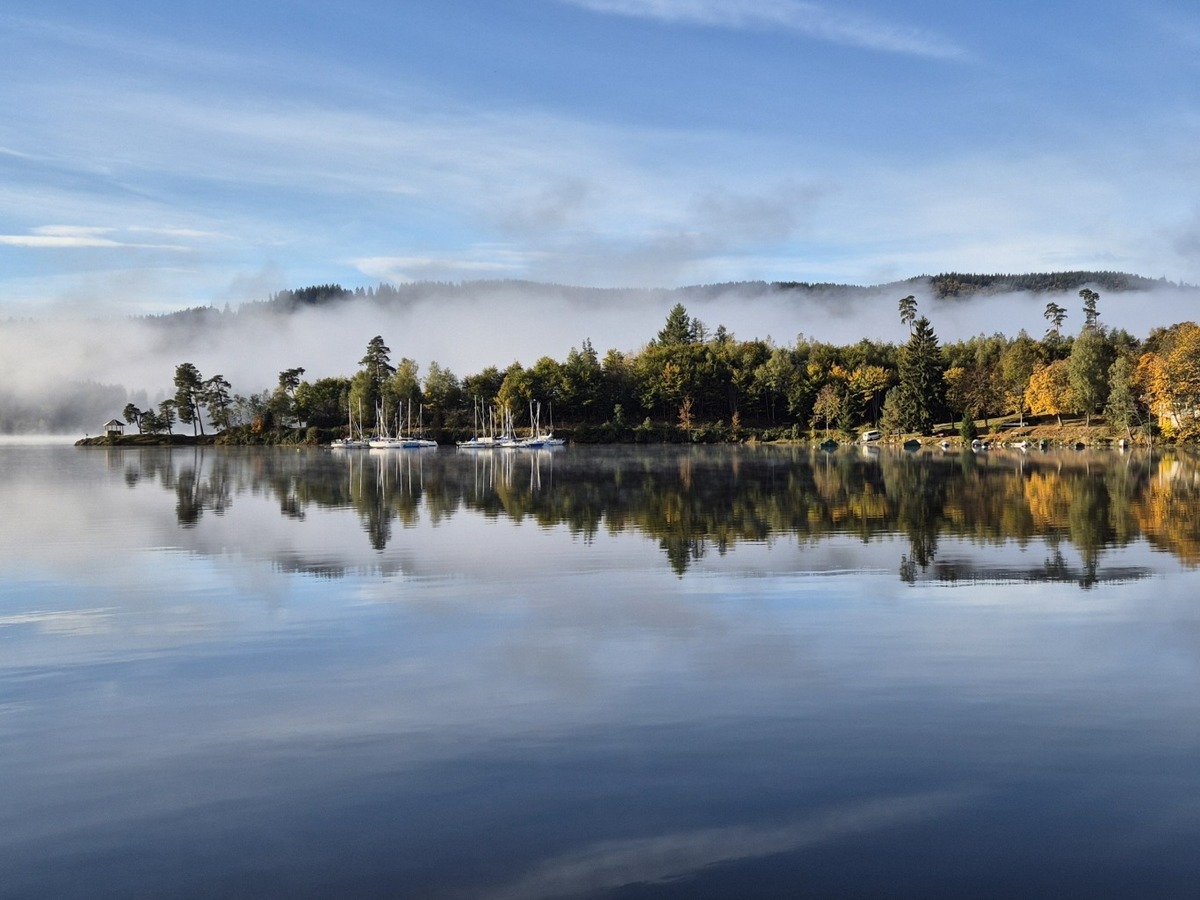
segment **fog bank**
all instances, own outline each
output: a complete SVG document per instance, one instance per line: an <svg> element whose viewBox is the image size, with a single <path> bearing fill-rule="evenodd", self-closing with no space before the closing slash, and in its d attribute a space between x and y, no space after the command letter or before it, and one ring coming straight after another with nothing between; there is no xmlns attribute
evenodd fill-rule
<svg viewBox="0 0 1200 900"><path fill-rule="evenodd" d="M394 360L415 359L423 375L433 361L462 377L494 365L502 369L515 361L529 367L544 355L560 360L587 339L602 356L609 348L634 353L654 337L677 302L714 331L721 324L738 339L769 338L779 345L791 345L799 335L834 344L851 344L864 337L897 344L907 338L907 328L899 322L897 304L901 295L912 292L943 343L998 332L1014 337L1022 329L1039 338L1048 326L1042 312L1051 299L1069 311L1064 331L1074 334L1082 324L1081 300L1073 293L1020 293L937 301L921 282L877 288L779 289L762 283L663 290L605 290L512 282L484 282L455 285L409 285L388 304L363 296L282 313L270 312L271 304L253 303L223 311L209 309L158 318L21 320L0 323L0 423L13 421L13 408L67 404L54 422L19 429L97 431L102 422L121 412L120 394L142 406L172 395L174 367L185 361L195 364L203 376L225 375L236 393L247 394L275 387L280 370L300 366L308 379L353 374L372 336L382 335ZM1100 292L1100 323L1144 338L1152 328L1197 317L1198 289L1166 287L1151 292Z"/></svg>

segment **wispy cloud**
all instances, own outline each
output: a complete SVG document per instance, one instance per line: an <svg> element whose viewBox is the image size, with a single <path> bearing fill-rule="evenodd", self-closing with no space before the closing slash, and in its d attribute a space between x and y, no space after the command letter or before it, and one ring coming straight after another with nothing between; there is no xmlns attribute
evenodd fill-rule
<svg viewBox="0 0 1200 900"><path fill-rule="evenodd" d="M801 0L558 0L597 13L649 19L664 22L733 29L772 30L780 29L808 37L844 45L879 51L946 60L963 60L968 55L964 49L948 39L926 30Z"/></svg>
<svg viewBox="0 0 1200 900"><path fill-rule="evenodd" d="M34 228L25 234L0 234L0 245L28 248L67 249L148 249L187 252L190 248L181 244L152 243L124 240L114 236L118 229L106 227L49 225ZM199 236L201 232L185 230L133 228L129 231L160 234L166 233L178 236Z"/></svg>
<svg viewBox="0 0 1200 900"><path fill-rule="evenodd" d="M400 256L366 257L352 260L352 264L362 273L386 282L429 281L456 280L462 278L519 278L525 275L530 260L528 255L501 248L480 248L476 254L452 256Z"/></svg>

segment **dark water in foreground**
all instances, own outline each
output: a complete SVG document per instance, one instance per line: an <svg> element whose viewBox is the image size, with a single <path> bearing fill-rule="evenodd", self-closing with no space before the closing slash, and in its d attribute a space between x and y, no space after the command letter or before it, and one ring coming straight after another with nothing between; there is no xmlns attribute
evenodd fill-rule
<svg viewBox="0 0 1200 900"><path fill-rule="evenodd" d="M945 456L753 449L565 450L547 453L94 450L0 446L0 897L670 897L1194 896L1200 877L1200 476L1193 459L1102 454Z"/></svg>

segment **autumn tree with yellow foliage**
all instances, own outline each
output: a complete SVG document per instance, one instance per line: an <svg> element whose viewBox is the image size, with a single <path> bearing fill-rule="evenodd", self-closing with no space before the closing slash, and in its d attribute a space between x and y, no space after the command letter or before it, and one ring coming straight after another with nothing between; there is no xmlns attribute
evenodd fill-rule
<svg viewBox="0 0 1200 900"><path fill-rule="evenodd" d="M1076 400L1070 381L1068 362L1063 358L1047 364L1036 364L1025 393L1025 402L1033 415L1054 415L1060 428L1062 424L1062 414L1074 411Z"/></svg>

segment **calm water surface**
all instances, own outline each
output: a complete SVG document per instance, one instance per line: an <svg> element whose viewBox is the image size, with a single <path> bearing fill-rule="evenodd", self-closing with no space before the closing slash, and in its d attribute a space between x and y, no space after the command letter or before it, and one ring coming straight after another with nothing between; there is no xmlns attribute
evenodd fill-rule
<svg viewBox="0 0 1200 900"><path fill-rule="evenodd" d="M819 453L784 448L616 449L494 453L111 449L0 445L0 897L402 897L1195 896L1200 864L1200 470L1189 456Z"/></svg>

